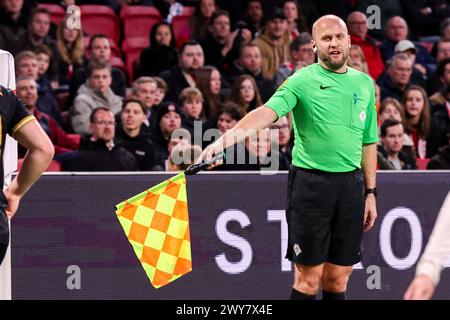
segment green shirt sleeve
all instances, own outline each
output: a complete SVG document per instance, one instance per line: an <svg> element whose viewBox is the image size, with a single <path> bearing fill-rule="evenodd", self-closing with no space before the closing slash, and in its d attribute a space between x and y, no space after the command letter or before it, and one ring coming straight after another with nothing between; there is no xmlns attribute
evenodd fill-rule
<svg viewBox="0 0 450 320"><path fill-rule="evenodd" d="M300 87L295 75L294 75L285 80L285 81L277 90L269 100L265 104L265 106L270 107L277 115L278 119L289 113L298 103L299 98L298 93Z"/></svg>
<svg viewBox="0 0 450 320"><path fill-rule="evenodd" d="M372 80L370 80L370 98L369 103L367 107L367 116L363 136L363 144L368 144L377 143L378 141L377 117L375 98L375 91L374 86Z"/></svg>

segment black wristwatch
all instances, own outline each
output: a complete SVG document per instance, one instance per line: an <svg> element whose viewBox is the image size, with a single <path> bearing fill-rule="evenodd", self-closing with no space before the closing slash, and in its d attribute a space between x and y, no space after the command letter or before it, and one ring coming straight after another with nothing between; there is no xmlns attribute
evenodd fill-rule
<svg viewBox="0 0 450 320"><path fill-rule="evenodd" d="M377 189L376 187L374 188L370 188L365 190L365 196L366 196L371 193L372 194L376 197L375 198L377 197Z"/></svg>

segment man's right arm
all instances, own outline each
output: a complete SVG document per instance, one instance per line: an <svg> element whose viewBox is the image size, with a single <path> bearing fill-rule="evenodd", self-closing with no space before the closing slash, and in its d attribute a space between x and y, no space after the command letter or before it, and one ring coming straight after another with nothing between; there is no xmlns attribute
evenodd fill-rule
<svg viewBox="0 0 450 320"><path fill-rule="evenodd" d="M408 300L427 299L431 299L440 280L440 275L446 261L450 254L450 238L448 230L450 229L450 192L449 192L440 211L431 235L424 251L416 267L416 273L415 277L404 295L404 299Z"/></svg>
<svg viewBox="0 0 450 320"><path fill-rule="evenodd" d="M256 133L259 130L265 128L275 121L277 120L277 114L270 108L264 105L248 113L243 119L242 119L230 130L224 134L215 142L207 147L203 152L197 162L198 163L204 160L208 160L212 158L217 154L229 147Z"/></svg>
<svg viewBox="0 0 450 320"><path fill-rule="evenodd" d="M21 169L15 178L4 192L8 202L8 208L6 209L6 213L9 219L14 215L18 207L21 198L37 180L47 168L53 157L54 153L54 149L52 143L37 121L34 120L25 125L15 133L14 138L22 145L29 150L23 162Z"/></svg>

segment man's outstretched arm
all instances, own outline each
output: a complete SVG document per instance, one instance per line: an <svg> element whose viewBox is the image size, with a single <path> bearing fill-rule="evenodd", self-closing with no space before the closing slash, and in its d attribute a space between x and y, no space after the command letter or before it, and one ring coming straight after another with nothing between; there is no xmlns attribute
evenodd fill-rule
<svg viewBox="0 0 450 320"><path fill-rule="evenodd" d="M205 148L201 155L197 161L198 163L202 161L212 159L217 154L236 143L254 134L259 130L267 127L277 119L277 114L270 108L263 105L249 113L243 118L230 130L221 136L217 141Z"/></svg>
<svg viewBox="0 0 450 320"><path fill-rule="evenodd" d="M4 192L9 205L5 212L10 220L15 213L18 207L21 198L37 180L47 168L53 157L54 153L54 149L52 143L37 121L31 121L16 132L14 136L15 139L28 150L22 165L21 169L18 174Z"/></svg>
<svg viewBox="0 0 450 320"><path fill-rule="evenodd" d="M446 261L450 255L450 192L449 192L441 209L425 249L416 267L416 274L414 279L411 283L404 295L404 299L409 300L419 300L431 299L434 294L435 289L440 280L440 273L441 273Z"/></svg>
<svg viewBox="0 0 450 320"><path fill-rule="evenodd" d="M365 189L371 189L376 187L376 176L377 154L377 146L375 142L371 144L363 145L362 154L362 170L364 175L365 185ZM377 217L376 204L376 200L374 194L368 194L365 201L364 226L364 231L370 230L373 226Z"/></svg>

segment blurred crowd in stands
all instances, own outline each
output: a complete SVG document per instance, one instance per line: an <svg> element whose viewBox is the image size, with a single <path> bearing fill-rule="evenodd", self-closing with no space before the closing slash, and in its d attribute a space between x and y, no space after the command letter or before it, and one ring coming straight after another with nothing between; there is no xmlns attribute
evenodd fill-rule
<svg viewBox="0 0 450 320"><path fill-rule="evenodd" d="M383 170L450 169L450 0L392 0L386 1L330 0L132 0L66 1L0 0L0 48L14 54L16 70L16 94L36 117L55 145L56 154L50 170L87 171L162 171L183 170L198 157L202 149L232 127L247 113L263 104L288 77L298 70L316 62L311 39L311 27L316 19L325 14L334 14L346 21L352 43L348 65L373 77L377 95L376 106L379 115L380 141L378 148L378 169ZM279 170L287 170L290 164L293 139L291 117L280 119L269 128L255 137L246 139L233 150L227 150L227 158L234 159L239 151L244 153L245 163L225 163L216 170L260 170L276 158ZM23 158L27 150L19 147L19 158Z"/></svg>

